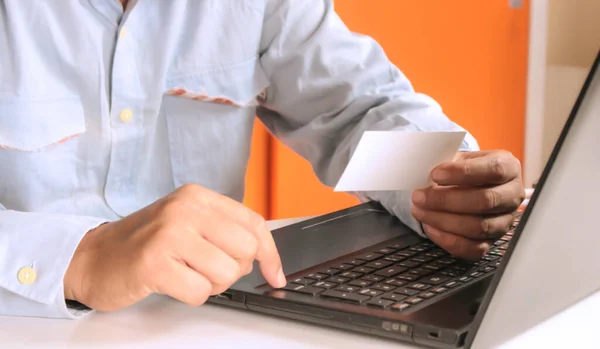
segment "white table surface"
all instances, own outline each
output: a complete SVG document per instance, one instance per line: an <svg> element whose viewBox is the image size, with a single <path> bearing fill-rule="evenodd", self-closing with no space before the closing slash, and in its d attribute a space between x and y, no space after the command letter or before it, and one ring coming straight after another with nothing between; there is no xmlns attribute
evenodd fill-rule
<svg viewBox="0 0 600 349"><path fill-rule="evenodd" d="M9 317L0 317L0 348L174 348L333 348L354 349L390 348L399 349L416 347L391 341L319 326L206 304L197 308L191 308L167 297L152 296L123 311L108 313L94 313L80 320L64 320ZM504 348L600 348L600 293L594 295L505 344ZM283 224L277 221L274 225Z"/></svg>

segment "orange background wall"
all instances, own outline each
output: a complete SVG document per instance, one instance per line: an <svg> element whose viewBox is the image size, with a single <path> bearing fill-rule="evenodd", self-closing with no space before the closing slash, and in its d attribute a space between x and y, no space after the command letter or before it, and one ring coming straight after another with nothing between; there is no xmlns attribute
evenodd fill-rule
<svg viewBox="0 0 600 349"><path fill-rule="evenodd" d="M430 95L440 103L448 116L471 132L477 139L482 149L507 149L523 161L528 35L529 1L523 1L523 8L509 8L509 0L465 0L457 1L435 0L353 0L335 2L336 10L352 31L372 36L382 45L391 61L405 73L417 91ZM308 163L269 135L257 121L247 181L246 204L269 219L321 214L356 204L358 200L343 193L336 193L319 183Z"/></svg>

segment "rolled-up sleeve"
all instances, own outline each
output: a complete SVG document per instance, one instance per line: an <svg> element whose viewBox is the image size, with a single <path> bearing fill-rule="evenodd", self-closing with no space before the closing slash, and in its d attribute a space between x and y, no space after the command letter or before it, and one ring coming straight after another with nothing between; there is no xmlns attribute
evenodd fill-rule
<svg viewBox="0 0 600 349"><path fill-rule="evenodd" d="M66 215L9 211L0 205L0 315L47 317L48 318L77 318L91 311L79 305L68 306L64 296L63 279L72 257L80 241L86 233L106 221L100 218Z"/></svg>
<svg viewBox="0 0 600 349"><path fill-rule="evenodd" d="M257 115L276 137L311 163L316 174L322 183L329 186L335 186L347 164L364 131L371 130L444 131L465 130L446 116L438 103L426 95L416 92L409 81L400 70L391 63L378 43L369 37L350 32L336 13L331 0L268 0L262 40L260 61L262 68L271 81ZM367 192L353 193L362 200L376 200L414 230L423 235L419 224L410 213L411 191L393 192ZM477 141L468 133L461 146L461 150L470 151L478 149Z"/></svg>

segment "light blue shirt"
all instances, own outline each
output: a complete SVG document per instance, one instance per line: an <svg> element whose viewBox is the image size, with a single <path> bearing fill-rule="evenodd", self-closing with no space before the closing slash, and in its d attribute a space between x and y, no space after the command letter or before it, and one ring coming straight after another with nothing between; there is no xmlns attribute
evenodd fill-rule
<svg viewBox="0 0 600 349"><path fill-rule="evenodd" d="M83 235L103 222L117 220L149 204L185 183L196 183L241 201L255 114L283 142L311 162L320 180L331 187L337 182L363 131L395 129L417 131L464 130L448 119L434 100L413 90L409 81L386 57L380 46L371 38L350 33L336 14L331 0L151 0L131 1L125 13L117 0L0 0L0 314L11 315L75 318L83 313L64 304L63 278L71 257ZM418 232L419 227L410 214L410 192L356 193L362 200L377 200ZM461 149L477 150L477 142L468 134ZM34 270L34 282L23 282L21 270Z"/></svg>

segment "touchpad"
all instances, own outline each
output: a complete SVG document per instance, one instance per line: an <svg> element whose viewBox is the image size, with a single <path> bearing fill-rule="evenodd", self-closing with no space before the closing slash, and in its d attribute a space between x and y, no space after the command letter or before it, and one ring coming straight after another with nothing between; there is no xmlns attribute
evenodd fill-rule
<svg viewBox="0 0 600 349"><path fill-rule="evenodd" d="M342 256L405 234L412 234L412 230L404 225L395 217L384 210L366 208L361 210L356 210L344 214L342 210L338 216L327 215L320 219L314 219L278 229L273 231L274 239L281 257L285 273L289 275ZM235 286L255 287L265 283L256 265L252 273L239 281Z"/></svg>

